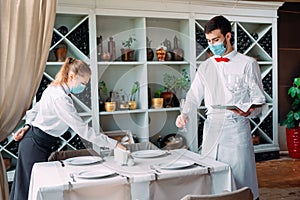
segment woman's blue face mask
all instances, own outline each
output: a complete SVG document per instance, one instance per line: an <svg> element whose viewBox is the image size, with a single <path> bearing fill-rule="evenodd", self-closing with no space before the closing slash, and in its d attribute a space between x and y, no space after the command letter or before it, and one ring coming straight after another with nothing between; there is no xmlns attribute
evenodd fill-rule
<svg viewBox="0 0 300 200"><path fill-rule="evenodd" d="M210 44L209 42L209 48L214 55L221 56L225 53L226 49L223 43L225 43L223 42L225 41L214 44Z"/></svg>
<svg viewBox="0 0 300 200"><path fill-rule="evenodd" d="M84 90L86 86L84 84L80 83L79 82L76 86L72 86L70 89L70 92L74 94L78 94L84 91Z"/></svg>

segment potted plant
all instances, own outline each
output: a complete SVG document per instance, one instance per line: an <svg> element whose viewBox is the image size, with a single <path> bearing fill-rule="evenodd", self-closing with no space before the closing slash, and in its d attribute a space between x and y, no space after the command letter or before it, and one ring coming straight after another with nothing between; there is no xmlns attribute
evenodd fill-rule
<svg viewBox="0 0 300 200"><path fill-rule="evenodd" d="M130 110L136 109L137 106L136 101L136 96L139 89L139 82L137 81L135 81L131 90L129 101L129 106Z"/></svg>
<svg viewBox="0 0 300 200"><path fill-rule="evenodd" d="M289 88L288 93L288 94L292 99L292 104L291 109L288 113L285 120L280 124L282 125L286 125L286 131L287 145L290 157L295 158L300 158L300 145L299 147L300 141L300 77L296 77L298 78L294 78L293 85Z"/></svg>
<svg viewBox="0 0 300 200"><path fill-rule="evenodd" d="M186 70L187 69L182 69L181 76L179 77L165 73L163 76L163 79L165 90L166 91L162 92L161 97L164 98L164 107L177 107L179 106L179 102L177 97L175 93L179 91L180 89L186 92L189 88L190 84L190 81L189 76Z"/></svg>
<svg viewBox="0 0 300 200"><path fill-rule="evenodd" d="M154 98L152 98L152 107L156 109L162 108L163 106L163 104L164 100L161 96L162 91L164 91L164 87L162 87L158 89L154 94Z"/></svg>
<svg viewBox="0 0 300 200"><path fill-rule="evenodd" d="M130 35L128 39L126 41L122 41L122 46L125 48L121 48L122 57L121 55L122 61L134 61L135 59L135 50L131 48L134 42L136 42L136 37L135 39L134 35Z"/></svg>
<svg viewBox="0 0 300 200"><path fill-rule="evenodd" d="M105 111L103 110L110 111L114 111L116 108L116 102L111 102L110 97L109 99L109 94L107 85L106 85L105 81L99 81L98 86L100 99L99 97L99 106L101 111Z"/></svg>

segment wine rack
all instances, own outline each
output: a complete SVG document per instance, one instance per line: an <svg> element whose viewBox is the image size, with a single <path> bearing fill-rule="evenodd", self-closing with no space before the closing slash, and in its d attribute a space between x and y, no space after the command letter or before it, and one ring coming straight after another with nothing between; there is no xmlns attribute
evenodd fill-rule
<svg viewBox="0 0 300 200"><path fill-rule="evenodd" d="M272 56L272 35L271 30L272 32L271 28L259 41L259 43L264 50L270 55L268 56Z"/></svg>
<svg viewBox="0 0 300 200"><path fill-rule="evenodd" d="M251 46L252 42L250 38L246 32L242 30L242 29L239 25L237 28L237 51L241 53L245 53L246 50Z"/></svg>
<svg viewBox="0 0 300 200"><path fill-rule="evenodd" d="M43 76L37 92L36 95L36 102L38 102L41 98L43 92L51 82L50 78L49 80L44 74Z"/></svg>
<svg viewBox="0 0 300 200"><path fill-rule="evenodd" d="M69 39L72 44L73 44L82 52L87 56L89 56L89 34L88 23L88 19L87 19L82 23L73 31L71 33L67 38Z"/></svg>
<svg viewBox="0 0 300 200"><path fill-rule="evenodd" d="M272 71L270 71L262 80L264 90L271 98L272 96Z"/></svg>

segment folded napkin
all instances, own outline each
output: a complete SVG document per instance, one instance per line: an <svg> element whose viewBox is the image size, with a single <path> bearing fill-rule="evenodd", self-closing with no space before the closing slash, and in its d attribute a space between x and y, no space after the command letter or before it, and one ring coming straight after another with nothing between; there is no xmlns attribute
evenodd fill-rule
<svg viewBox="0 0 300 200"><path fill-rule="evenodd" d="M127 165L128 163L128 162L130 155L130 151L121 149L119 148L115 148L114 151L114 160L118 163L122 165Z"/></svg>

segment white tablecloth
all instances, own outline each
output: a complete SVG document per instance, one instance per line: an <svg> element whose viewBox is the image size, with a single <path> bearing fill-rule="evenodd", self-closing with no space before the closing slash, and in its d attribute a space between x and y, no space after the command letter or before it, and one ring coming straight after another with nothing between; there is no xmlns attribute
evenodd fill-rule
<svg viewBox="0 0 300 200"><path fill-rule="evenodd" d="M107 157L104 162L82 166L73 166L66 163L64 168L58 161L53 162L37 163L33 166L29 195L29 199L47 200L53 199L57 200L70 199L114 199L118 200L123 199L143 200L154 199L179 199L187 194L200 194L219 193L225 190L231 191L235 189L235 185L231 173L230 167L226 164L207 158L202 158L200 155L187 150L179 149L181 150L173 150L168 154L155 158L134 158L135 166L121 166L114 161L113 157ZM76 178L76 182L73 182L69 176L70 173L76 173L83 170L103 169L114 170L118 175L112 177L96 179L82 179ZM165 163L174 161L175 160L187 160L199 164L184 169L168 170L163 170L158 167L160 163ZM152 164L157 170L150 169Z"/></svg>

